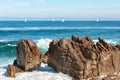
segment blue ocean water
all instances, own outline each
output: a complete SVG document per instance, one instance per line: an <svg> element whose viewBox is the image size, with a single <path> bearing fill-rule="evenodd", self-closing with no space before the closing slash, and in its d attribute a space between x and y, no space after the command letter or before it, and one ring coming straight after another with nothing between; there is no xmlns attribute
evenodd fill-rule
<svg viewBox="0 0 120 80"><path fill-rule="evenodd" d="M113 44L111 45L115 45L120 44L120 21L98 21L100 22L92 21L64 21L66 22L58 21L53 21L55 22L49 21L26 21L28 22L20 21L0 21L0 71L3 72L2 74L6 73L3 71L2 70L7 67L7 64L12 63L16 56L16 46L18 42L18 40L22 38L29 39L33 39L36 43L40 50L44 53L46 52L49 46L49 43L54 39L59 39L64 37L69 38L71 38L72 35L77 35L82 37L89 36L95 41L97 41L97 38L100 37L104 38L107 42ZM5 67L4 65L5 63Z"/></svg>
<svg viewBox="0 0 120 80"><path fill-rule="evenodd" d="M33 39L40 50L44 53L48 50L49 44L53 39L59 39L64 37L69 38L71 38L72 35L77 35L82 37L89 36L96 42L98 37L102 37L103 38L109 43L113 45L115 45L120 44L120 21L98 21L100 22L92 21L64 21L66 22L58 21L53 21L55 22L49 21L26 21L28 22L20 21L0 21L0 79L3 80L14 80L9 78L8 79L5 77L6 69L8 64L12 64L14 59L16 58L16 45L18 44L18 40L22 38L29 39ZM35 80L43 80L47 79L52 80L70 80L72 79L68 76L64 75L60 73L52 73L48 71L47 72L37 71L39 72L26 73L18 74L16 80L30 80L28 79ZM47 64L42 64L43 68L46 69L47 67L44 66Z"/></svg>

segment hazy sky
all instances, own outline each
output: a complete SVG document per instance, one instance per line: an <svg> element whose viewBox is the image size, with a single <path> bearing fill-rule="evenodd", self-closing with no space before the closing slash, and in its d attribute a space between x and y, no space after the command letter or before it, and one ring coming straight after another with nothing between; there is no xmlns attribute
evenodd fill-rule
<svg viewBox="0 0 120 80"><path fill-rule="evenodd" d="M1 19L7 17L23 17L30 18L30 17L34 18L49 19L53 18L57 19L61 18L70 19L90 20L98 19L105 20L120 20L120 0L0 0L0 15Z"/></svg>

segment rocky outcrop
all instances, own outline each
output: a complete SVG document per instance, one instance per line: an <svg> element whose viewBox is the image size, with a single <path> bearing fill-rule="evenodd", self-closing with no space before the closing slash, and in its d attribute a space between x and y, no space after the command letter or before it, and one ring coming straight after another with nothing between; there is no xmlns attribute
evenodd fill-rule
<svg viewBox="0 0 120 80"><path fill-rule="evenodd" d="M32 40L29 40L21 39L18 44L17 47L17 57L16 61L17 59L17 64L25 71L29 71L37 68L37 66L38 68L41 62L42 54L35 44Z"/></svg>
<svg viewBox="0 0 120 80"><path fill-rule="evenodd" d="M42 54L39 50L35 44L32 40L29 40L21 39L18 44L16 50L17 48L17 57L13 64L14 65L8 65L7 74L8 77L15 77L15 73L20 72L27 71L31 71L36 69L40 66L42 59Z"/></svg>
<svg viewBox="0 0 120 80"><path fill-rule="evenodd" d="M31 71L38 68L40 66L41 62L48 63L49 66L53 67L56 71L64 73L69 75L73 77L73 80L81 80L90 78L88 79L92 80L110 80L114 79L115 80L119 80L120 78L120 77L118 74L120 71L120 45L113 46L104 41L103 39L99 38L99 41L96 43L93 42L91 38L87 37L83 38L76 36L72 36L72 39L63 38L59 40L54 40L50 43L49 48L49 49L44 56L39 50L35 44L32 40L29 40L21 39L18 44L16 50L17 48L17 57L13 64L14 65L8 65L6 76L11 77L15 77L15 73L19 72L30 71ZM100 78L100 76L104 76L106 77ZM118 75L113 75L116 74Z"/></svg>
<svg viewBox="0 0 120 80"><path fill-rule="evenodd" d="M55 68L56 71L61 72L67 74L68 74L74 78L74 80L78 80L87 79L89 78L93 80L98 80L98 76L105 75L107 75L117 73L120 71L120 52L120 47L119 45L115 46L113 46L104 41L103 39L99 38L99 41L96 43L93 42L91 38L87 37L83 38L76 36L72 36L72 40L65 38L58 40L53 40L50 44L49 50L48 51L44 56L44 62L48 63L48 65L54 68Z"/></svg>

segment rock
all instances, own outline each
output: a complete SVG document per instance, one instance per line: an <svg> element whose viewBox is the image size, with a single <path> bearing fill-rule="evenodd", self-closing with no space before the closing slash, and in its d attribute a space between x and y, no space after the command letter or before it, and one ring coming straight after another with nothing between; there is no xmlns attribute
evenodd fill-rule
<svg viewBox="0 0 120 80"><path fill-rule="evenodd" d="M109 74L114 74L112 73L118 72L120 71L120 67L117 66L120 66L120 47L119 45L115 46L113 46L104 41L103 39L99 38L99 42L98 42L95 44L92 40L92 39L88 37L82 38L74 35L73 37L72 35L72 40L66 39L68 38L63 38L59 40L53 40L50 44L50 46L48 52L43 56L45 57L44 61L50 66L54 68L55 68L56 71L64 73L69 75L73 77L74 80L79 80L91 78L91 79L96 80L98 79L98 76Z"/></svg>
<svg viewBox="0 0 120 80"><path fill-rule="evenodd" d="M41 60L42 62L42 57L43 55L42 54L35 44L32 40L29 40L21 39L18 44L16 50L17 48L17 57L15 61L14 59L13 65L8 65L6 76L7 74L7 77L15 77L15 73L19 72L30 71L37 69L39 66L40 68Z"/></svg>
<svg viewBox="0 0 120 80"><path fill-rule="evenodd" d="M17 65L22 68L22 70L26 71L30 71L35 69L40 66L41 61L42 57L42 54L33 41L29 39L30 40L21 39L18 44L17 47L17 57L16 62L17 60Z"/></svg>
<svg viewBox="0 0 120 80"><path fill-rule="evenodd" d="M120 80L120 75L107 75L107 76L101 79L102 80Z"/></svg>
<svg viewBox="0 0 120 80"><path fill-rule="evenodd" d="M43 56L42 61L43 63L47 63L48 57L48 55L46 54L44 55Z"/></svg>
<svg viewBox="0 0 120 80"><path fill-rule="evenodd" d="M14 77L15 79L15 73L21 72L25 72L24 71L17 67L13 65L8 65L6 75L8 77Z"/></svg>
<svg viewBox="0 0 120 80"><path fill-rule="evenodd" d="M15 79L15 75L16 71L15 66L11 65L8 65L7 71L6 74L7 77L14 77Z"/></svg>

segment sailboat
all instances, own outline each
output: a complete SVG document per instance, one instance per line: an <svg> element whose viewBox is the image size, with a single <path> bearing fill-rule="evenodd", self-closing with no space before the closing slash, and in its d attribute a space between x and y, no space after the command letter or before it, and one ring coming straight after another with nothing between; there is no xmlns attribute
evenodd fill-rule
<svg viewBox="0 0 120 80"><path fill-rule="evenodd" d="M62 19L62 23L63 22L66 20Z"/></svg>
<svg viewBox="0 0 120 80"><path fill-rule="evenodd" d="M52 23L53 22L56 20L52 19Z"/></svg>
<svg viewBox="0 0 120 80"><path fill-rule="evenodd" d="M27 22L27 19L25 19L24 22Z"/></svg>
<svg viewBox="0 0 120 80"><path fill-rule="evenodd" d="M97 19L96 22L99 22L99 19Z"/></svg>

